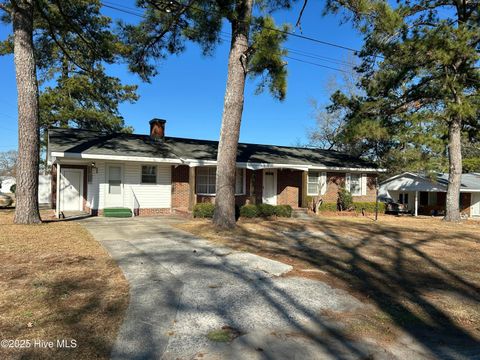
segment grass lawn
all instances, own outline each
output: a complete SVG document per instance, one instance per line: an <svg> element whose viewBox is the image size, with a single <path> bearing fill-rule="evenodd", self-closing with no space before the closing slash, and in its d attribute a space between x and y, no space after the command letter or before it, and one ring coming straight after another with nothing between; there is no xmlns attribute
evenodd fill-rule
<svg viewBox="0 0 480 360"><path fill-rule="evenodd" d="M300 276L321 280L337 288L345 289L354 296L371 305L368 311L345 313L323 313L325 317L342 322L349 336L355 337L373 337L380 341L390 342L403 333L415 336L430 336L438 339L454 337L465 343L478 343L480 337L480 222L468 222L457 225L444 223L440 219L382 216L375 222L365 217L337 217L323 217L309 221L294 219L254 221L241 220L235 230L228 232L216 232L209 220L194 220L177 226L185 230L231 248L254 253L292 265L295 269L285 276Z"/></svg>
<svg viewBox="0 0 480 360"><path fill-rule="evenodd" d="M120 270L106 252L89 234L83 227L73 222L53 222L29 226L12 224L13 210L0 210L0 339L36 340L53 341L55 345L53 349L25 348L21 349L10 349L0 348L0 359L107 359L124 315L128 301L128 285ZM56 348L57 339L76 340L77 347L72 349Z"/></svg>

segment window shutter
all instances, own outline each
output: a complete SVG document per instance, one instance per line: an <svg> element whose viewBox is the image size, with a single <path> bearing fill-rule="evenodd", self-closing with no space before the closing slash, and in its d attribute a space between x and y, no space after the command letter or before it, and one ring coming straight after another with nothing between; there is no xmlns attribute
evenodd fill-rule
<svg viewBox="0 0 480 360"><path fill-rule="evenodd" d="M323 195L326 193L327 189L327 177L326 172L322 172L320 178L320 194Z"/></svg>
<svg viewBox="0 0 480 360"><path fill-rule="evenodd" d="M345 184L345 189L350 192L350 178L351 174L350 173L346 173Z"/></svg>
<svg viewBox="0 0 480 360"><path fill-rule="evenodd" d="M367 195L367 174L362 174L361 181L361 194L363 195Z"/></svg>

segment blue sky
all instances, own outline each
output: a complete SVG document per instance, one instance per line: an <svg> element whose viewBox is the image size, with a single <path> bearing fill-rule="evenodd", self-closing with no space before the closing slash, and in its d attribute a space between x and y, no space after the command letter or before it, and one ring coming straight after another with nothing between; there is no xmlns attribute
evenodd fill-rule
<svg viewBox="0 0 480 360"><path fill-rule="evenodd" d="M122 104L120 110L127 124L133 126L136 133L148 133L148 121L155 117L167 119L166 135L171 136L218 140L223 106L227 67L228 42L224 42L217 49L212 57L204 57L196 45L190 45L182 55L170 57L159 65L159 73L150 84L140 82L138 77L128 73L124 65L116 65L108 68L109 73L119 77L127 84L138 84L140 100L133 104ZM249 81L246 88L244 111L240 139L243 142L291 145L307 142L307 130L316 124L312 116L313 110L309 100L314 99L321 103L328 101L329 94L326 85L333 76L341 76L340 72L293 60L287 59L288 63L288 87L286 100L282 102L275 100L267 93L254 95L255 81ZM340 26L340 17L322 15L324 1L310 1L303 16L301 33L297 28L296 33L353 48L361 48L362 39L349 23ZM17 148L16 90L13 61L13 56L0 57L0 152ZM351 53L340 49L296 38L289 38L285 45L289 49L308 53L316 56L332 58L338 61L346 60ZM302 1L292 11L274 14L277 22L295 23ZM342 68L342 65L302 55L291 53L292 57L336 68ZM133 17L111 9L105 9L104 13L114 18L121 18L127 21L137 20ZM0 39L5 39L11 29L2 25L0 29ZM115 3L133 7L132 1L109 0L109 3Z"/></svg>

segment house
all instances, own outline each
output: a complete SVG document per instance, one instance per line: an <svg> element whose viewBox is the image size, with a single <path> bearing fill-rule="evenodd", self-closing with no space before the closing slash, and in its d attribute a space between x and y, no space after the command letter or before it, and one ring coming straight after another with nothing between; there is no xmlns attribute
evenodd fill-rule
<svg viewBox="0 0 480 360"><path fill-rule="evenodd" d="M0 193L11 193L11 187L16 184L16 180L15 177L11 176L0 176Z"/></svg>
<svg viewBox="0 0 480 360"><path fill-rule="evenodd" d="M39 204L44 205L51 205L51 175L39 175L38 194ZM12 176L0 176L0 193L11 193L11 187L16 184L16 178Z"/></svg>
<svg viewBox="0 0 480 360"><path fill-rule="evenodd" d="M100 214L107 208L128 208L136 215L169 214L173 212L191 211L197 202L214 202L217 150L218 142L165 136L165 120L153 119L150 123L150 135L116 133L111 134L75 129L50 129L48 133L48 151L49 163L52 167L52 204L58 216L61 211L72 210ZM250 203L287 204L295 208L306 207L310 198L321 198L325 201L336 201L338 188L346 185L356 201L375 201L376 195L375 183L379 170L375 165L338 152L314 149L240 143L238 149L235 191L237 205Z"/></svg>
<svg viewBox="0 0 480 360"><path fill-rule="evenodd" d="M428 176L416 173L405 172L401 174L394 176L382 182L379 188L379 196L382 200L398 202L406 205L409 211L415 215L444 215L446 203L446 195L448 180L448 174L442 173L438 173ZM469 173L462 175L461 179L460 200L460 211L471 217L476 217L480 216L480 173Z"/></svg>

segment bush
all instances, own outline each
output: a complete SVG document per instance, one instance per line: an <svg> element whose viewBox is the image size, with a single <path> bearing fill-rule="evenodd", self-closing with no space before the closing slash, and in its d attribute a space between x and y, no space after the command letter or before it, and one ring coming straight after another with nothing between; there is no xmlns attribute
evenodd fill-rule
<svg viewBox="0 0 480 360"><path fill-rule="evenodd" d="M240 215L241 217L250 218L258 217L259 215L259 210L257 206L256 205L249 204L242 206L240 209Z"/></svg>
<svg viewBox="0 0 480 360"><path fill-rule="evenodd" d="M365 208L365 212L370 213L375 213L375 209L376 203L374 202L354 202L353 205L355 209L356 212L361 212L363 207L364 210ZM378 202L378 212L380 213L384 213L385 211L385 203L381 202Z"/></svg>
<svg viewBox="0 0 480 360"><path fill-rule="evenodd" d="M10 192L13 193L17 192L16 191L16 184L13 184L10 188Z"/></svg>
<svg viewBox="0 0 480 360"><path fill-rule="evenodd" d="M338 207L337 203L332 203L324 202L319 206L318 211L336 212L338 211Z"/></svg>
<svg viewBox="0 0 480 360"><path fill-rule="evenodd" d="M195 205L193 210L193 214L195 218L212 218L214 213L214 208L215 208L214 204L210 203L200 203Z"/></svg>
<svg viewBox="0 0 480 360"><path fill-rule="evenodd" d="M353 205L353 202L351 193L344 188L342 186L338 192L338 204L341 211L350 209Z"/></svg>
<svg viewBox="0 0 480 360"><path fill-rule="evenodd" d="M292 207L289 205L279 205L275 206L275 215L279 217L291 217L292 215Z"/></svg>
<svg viewBox="0 0 480 360"><path fill-rule="evenodd" d="M275 206L268 204L259 204L258 207L259 216L266 217L270 217L275 215Z"/></svg>

